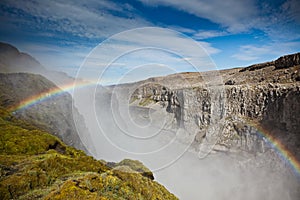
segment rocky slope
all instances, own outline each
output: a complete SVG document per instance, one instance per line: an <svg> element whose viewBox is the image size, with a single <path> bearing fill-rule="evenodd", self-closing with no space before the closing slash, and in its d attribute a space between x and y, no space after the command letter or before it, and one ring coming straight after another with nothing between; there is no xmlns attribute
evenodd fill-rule
<svg viewBox="0 0 300 200"><path fill-rule="evenodd" d="M26 120L39 128L59 137L61 139L67 144L80 149L87 151L83 143L81 139L86 139L79 137L79 132L88 139L89 137L89 132L85 126L84 120L77 110L77 109L72 106L72 98L70 94L66 92L59 92L60 90L55 84L40 75L37 75L25 73L11 73L7 74L0 74L0 89L1 93L0 98L0 105L4 107L9 108L15 117ZM33 105L23 108L16 108L23 101L31 98L33 99ZM40 101L37 95L49 92L49 98L41 99ZM73 117L79 118L82 123L75 125ZM57 95L50 96L50 91L55 90L57 91Z"/></svg>
<svg viewBox="0 0 300 200"><path fill-rule="evenodd" d="M180 126L189 130L189 133L195 136L193 146L200 151L205 142L216 151L233 151L242 150L251 153L266 152L270 147L266 142L266 135L262 135L260 130L280 141L282 144L300 160L300 105L299 101L300 93L300 62L299 64L300 53L284 56L274 61L250 66L245 68L239 68L226 70L222 70L218 72L186 73L176 74L164 77L159 77L153 78L133 84L118 86L131 93L131 102L137 102L141 106L145 106L144 102L160 104L161 108L174 115L174 126ZM215 84L215 79L222 80Z"/></svg>
<svg viewBox="0 0 300 200"><path fill-rule="evenodd" d="M86 155L83 151L77 150L66 145L57 138L25 121L20 120L2 107L0 107L0 199L58 199L97 199L101 200L110 199L159 199L163 200L168 199L177 199L174 195L170 193L162 186L153 180L153 174L144 166L139 162L126 159L118 163L107 163L103 161L98 161L91 157Z"/></svg>

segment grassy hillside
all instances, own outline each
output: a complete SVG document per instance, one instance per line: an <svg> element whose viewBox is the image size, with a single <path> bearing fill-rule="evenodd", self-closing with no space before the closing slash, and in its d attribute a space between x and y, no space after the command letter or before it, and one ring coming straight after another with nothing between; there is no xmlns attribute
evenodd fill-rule
<svg viewBox="0 0 300 200"><path fill-rule="evenodd" d="M153 174L138 161L132 161L127 159L118 163L108 164L103 161L98 161L81 151L68 146L56 137L25 122L16 118L8 112L2 107L0 107L0 199L82 199L86 200L91 199L169 199L177 199L174 195L170 193L162 186L153 180Z"/></svg>

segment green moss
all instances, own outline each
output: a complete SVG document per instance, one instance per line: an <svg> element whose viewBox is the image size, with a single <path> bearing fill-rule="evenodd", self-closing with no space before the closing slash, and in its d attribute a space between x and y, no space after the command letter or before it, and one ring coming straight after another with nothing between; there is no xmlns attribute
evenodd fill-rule
<svg viewBox="0 0 300 200"><path fill-rule="evenodd" d="M142 174L144 176L149 178L153 180L154 178L153 173L139 161L137 160L136 160L125 159L115 165L118 166L127 166L131 168L133 170L137 172Z"/></svg>
<svg viewBox="0 0 300 200"><path fill-rule="evenodd" d="M140 199L176 199L176 197L168 192L166 189L157 183L149 179L144 177L137 173L126 173L122 171L108 171L105 173L100 174L96 173L89 173L75 179L70 179L64 182L58 189L51 192L45 199L55 199L59 200L66 199L133 199L131 200Z"/></svg>
<svg viewBox="0 0 300 200"><path fill-rule="evenodd" d="M140 162L126 159L116 164L117 166L113 170L106 166L106 161L97 161L92 157L88 156L82 151L73 148L66 145L56 137L27 123L17 119L4 109L0 107L0 199L103 199L176 199L176 197L168 192L164 187L153 181L153 173Z"/></svg>
<svg viewBox="0 0 300 200"><path fill-rule="evenodd" d="M60 143L57 138L54 137L44 132L36 130L27 130L20 127L18 127L10 125L4 125L0 127L0 131L3 133L0 136L0 153L5 154L26 154L30 155L37 154L45 152L50 148L54 146L55 146L56 143Z"/></svg>

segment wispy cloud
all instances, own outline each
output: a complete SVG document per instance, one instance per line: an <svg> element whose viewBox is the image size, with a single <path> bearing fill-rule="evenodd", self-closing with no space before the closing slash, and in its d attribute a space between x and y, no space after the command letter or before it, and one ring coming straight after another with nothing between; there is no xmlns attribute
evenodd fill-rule
<svg viewBox="0 0 300 200"><path fill-rule="evenodd" d="M83 68L80 72L80 78L92 80L97 80L101 74L97 73L108 67L104 78L102 84L111 84L115 83L124 75L123 81L135 81L152 76L163 75L179 72L188 71L193 71L197 70L187 62L194 61L199 67L207 70L211 66L210 60L211 55L219 53L219 49L213 47L210 43L201 41L196 41L183 35L178 32L154 27L152 28L131 30L120 34L117 34L100 43L99 47L92 48L88 47L83 44L74 44L70 42L62 46L40 43L18 43L17 47L24 52L30 52L30 54L40 60L43 65L50 69L55 70L63 71L74 77L79 67L84 61L87 58ZM145 70L137 70L137 66L146 66L151 69L142 68ZM128 71L132 72L124 76Z"/></svg>
<svg viewBox="0 0 300 200"><path fill-rule="evenodd" d="M212 38L224 36L229 34L229 33L224 31L208 30L198 30L197 32L193 34L193 38L198 39L203 39Z"/></svg>
<svg viewBox="0 0 300 200"><path fill-rule="evenodd" d="M196 40L194 42L204 50L200 53L195 50L182 34L151 31L142 34L138 32L132 33L130 37L120 37L102 53L102 56L108 58L116 53L129 49L143 47L147 44L180 52L184 48L185 54L180 57L165 55L165 64L161 58L162 53L141 51L137 54L142 62L138 62L138 58L133 56L129 61L120 60L111 67L115 69L115 74L120 73L124 70L129 70L134 66L152 63L174 66L176 70L191 70L177 64L198 58L197 65L202 66L206 64L201 58L213 56L220 63L228 62L229 67L233 60L242 63L259 60L263 57L272 55L277 56L299 49L299 44L295 42L300 38L299 1L295 0L277 1L262 1L246 0L242 1L228 0L221 1L217 0L212 0L208 2L195 0L184 1L180 0L140 0L143 4L130 4L122 1L92 0L85 2L78 0L57 0L47 1L29 0L25 1L17 0L12 1L2 0L0 4L0 20L6 23L0 24L1 40L14 44L23 51L31 54L47 67L58 70L62 70L72 75L76 75L76 70L84 60L86 56L95 45L115 34L134 28L149 26L156 24L182 32ZM190 19L190 23L185 23L185 20L161 20L156 16L144 15L143 11L152 12L154 7L160 9L161 5L168 10L170 15L179 13ZM97 58L94 64L94 68L87 69L85 77L98 68L106 66L108 61L103 62ZM236 52L229 61L225 60L233 54L232 52ZM217 41L208 39L219 37ZM221 38L228 35L232 36L227 38ZM200 20L204 24L197 24ZM233 41L234 45L229 45Z"/></svg>
<svg viewBox="0 0 300 200"><path fill-rule="evenodd" d="M0 3L1 7L5 7L2 17L5 17L9 20L14 21L16 28L20 22L20 20L27 25L26 28L33 27L41 31L42 29L46 34L65 33L71 34L74 36L89 38L102 38L130 28L140 27L141 26L150 25L150 23L131 12L133 8L127 4L116 4L110 1L89 1L85 3L81 1L62 1L58 0L52 1L36 1L32 0L26 1L5 1L5 0ZM14 9L14 13L10 11ZM25 19L30 18L30 21Z"/></svg>
<svg viewBox="0 0 300 200"><path fill-rule="evenodd" d="M300 42L287 42L289 43L283 42L285 43L273 43L265 45L260 46L258 45L244 45L240 47L239 52L233 55L232 57L238 60L247 61L254 61L262 59L264 59L269 56L276 57L282 56L284 54L295 53L294 50L296 48L300 45Z"/></svg>
<svg viewBox="0 0 300 200"><path fill-rule="evenodd" d="M191 0L187 1L177 0L139 0L147 5L152 6L159 6L157 5L169 6L182 11L187 12L196 16L207 19L211 20L213 22L220 24L228 29L233 32L242 31L246 30L252 24L252 20L248 21L254 16L257 15L256 7L255 6L254 1L250 0L239 1L233 0L220 1L218 0L205 1Z"/></svg>
<svg viewBox="0 0 300 200"><path fill-rule="evenodd" d="M198 42L177 32L166 29L156 28L143 28L129 31L114 36L108 40L104 41L101 45L93 50L82 69L82 75L87 76L84 72L94 70L94 73L90 73L87 78L93 80L97 79L101 73L112 78L110 79L104 78L103 80L115 83L122 77L122 81L127 80L135 81L144 79L153 76L159 75L158 72L164 75L173 73L186 71L211 70L215 67L210 59L210 55L218 53L220 50L213 47L208 42ZM122 63L122 66L116 65L116 63ZM103 84L108 84L108 82L100 82Z"/></svg>
<svg viewBox="0 0 300 200"><path fill-rule="evenodd" d="M4 0L0 2L0 18L3 22L1 30L8 30L8 34L13 33L17 35L11 39L1 39L5 41L13 44L22 51L29 53L36 58L49 69L64 71L71 75L75 75L76 71L92 48L101 41L116 33L132 28L146 26L151 24L146 20L137 15L133 12L134 8L128 4L114 3L113 1L101 0L102 1L93 0L86 2L75 0L64 0L42 1L30 0L26 1L18 0L12 1Z"/></svg>
<svg viewBox="0 0 300 200"><path fill-rule="evenodd" d="M74 76L76 73L76 71L86 56L91 50L92 48L87 47L83 45L78 44L74 45L70 48L69 46L61 46L55 45L36 42L35 43L21 42L18 43L14 44L21 52L31 53L29 54L37 59L38 59L41 64L50 70L64 71L70 75Z"/></svg>
<svg viewBox="0 0 300 200"><path fill-rule="evenodd" d="M192 38L196 40L202 40L211 38L220 37L232 34L228 32L223 30L210 30L200 29L198 30L176 26L170 26L167 28L169 28L176 31L180 32L184 34L191 35Z"/></svg>
<svg viewBox="0 0 300 200"><path fill-rule="evenodd" d="M300 38L299 29L300 31L300 2L296 0L288 0L284 2L264 1L245 0L241 1L231 0L222 1L216 0L205 1L191 0L187 1L177 0L138 0L149 6L168 6L187 13L192 14L200 18L207 19L222 26L227 32L236 33L246 32L256 28L265 32L273 39L291 39ZM200 34L200 38L210 36L210 34L216 34L216 32L208 32L205 34Z"/></svg>

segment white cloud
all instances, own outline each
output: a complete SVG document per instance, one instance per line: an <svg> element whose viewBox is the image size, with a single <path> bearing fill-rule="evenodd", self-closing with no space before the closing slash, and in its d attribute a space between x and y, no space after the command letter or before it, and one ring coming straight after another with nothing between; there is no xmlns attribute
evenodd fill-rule
<svg viewBox="0 0 300 200"><path fill-rule="evenodd" d="M66 72L70 75L75 75L78 68L91 49L92 44L86 41L86 39L95 39L99 41L119 32L132 28L151 24L150 23L131 12L133 8L127 4L117 4L111 1L103 0L99 1L95 0L85 2L77 0L73 1L69 0L37 1L33 0L23 1L0 1L0 5L8 9L3 9L2 19L8 23L2 24L12 32L18 32L23 35L28 34L31 38L25 41L14 41L9 38L7 42L13 44L22 51L29 53L36 58L45 66L50 69L62 71ZM46 41L37 39L36 42L33 36L37 37L48 38ZM75 40L79 35L83 40Z"/></svg>
<svg viewBox="0 0 300 200"><path fill-rule="evenodd" d="M300 1L296 0L288 0L280 4L280 3L272 1L263 1L245 0L241 1L231 0L222 0L224 1L216 0L205 1L193 0L186 1L178 0L138 0L149 6L168 6L194 15L198 17L207 19L222 26L230 33L237 33L249 31L253 29L261 30L267 33L272 40L284 40L300 39ZM205 34L200 35L200 37L211 37L210 33L214 37L215 32L208 32Z"/></svg>
<svg viewBox="0 0 300 200"><path fill-rule="evenodd" d="M295 49L300 45L300 42L286 42L282 43L278 42L280 43L272 43L265 45L261 46L255 45L245 45L240 47L239 52L233 55L232 57L238 60L247 61L254 61L265 58L266 56L270 56L277 57L287 54L295 53Z"/></svg>
<svg viewBox="0 0 300 200"><path fill-rule="evenodd" d="M197 33L196 33L192 36L196 39L204 39L218 37L227 35L230 34L224 31L207 30L198 30Z"/></svg>
<svg viewBox="0 0 300 200"><path fill-rule="evenodd" d="M179 26L169 26L164 28L168 28L182 33L187 34L194 34L197 32L193 29L187 28Z"/></svg>
<svg viewBox="0 0 300 200"><path fill-rule="evenodd" d="M86 4L81 1L62 1L58 0L52 1L38 1L30 0L28 1L1 1L1 4L16 9L16 12L10 12L6 13L6 17L17 23L21 20L30 27L34 27L41 30L49 32L69 33L75 36L90 38L104 38L112 34L128 29L137 27L150 25L150 23L131 12L132 7L126 3L123 7L110 1L88 1ZM28 14L34 18L34 20L24 20ZM112 11L120 13L116 15L111 14Z"/></svg>
<svg viewBox="0 0 300 200"><path fill-rule="evenodd" d="M101 73L105 73L106 76L115 78L104 78L105 81L109 80L110 83L117 82L119 78L123 76L133 69L139 73L130 73L130 80L135 81L147 78L150 76L158 76L157 71L164 73L160 75L166 75L166 70L152 70L148 68L147 70L141 71L136 68L138 66L148 66L148 65L161 67L166 66L173 70L169 73L181 72L186 71L211 70L215 67L210 59L210 55L220 52L219 50L213 47L209 43L203 42L198 42L189 38L188 38L177 32L166 29L151 27L127 31L118 35L115 35L102 43L102 44L93 50L86 61L86 63L81 70L84 72L94 70L94 73L90 73L88 79L95 80ZM86 73L80 73L80 77L82 75L86 76ZM116 63L122 63L122 66L114 64ZM107 65L99 65L99 63L103 64L107 63ZM191 65L190 63L194 64L195 66ZM123 80L129 80L127 78Z"/></svg>
<svg viewBox="0 0 300 200"><path fill-rule="evenodd" d="M219 37L229 35L230 33L226 31L212 30L207 30L203 29L195 30L193 29L176 26L168 26L170 27L166 27L171 29L182 33L185 34L191 35L192 38L197 40L201 40L211 38Z"/></svg>
<svg viewBox="0 0 300 200"><path fill-rule="evenodd" d="M67 46L66 47L54 45L38 43L19 42L17 43L12 42L12 44L18 48L22 52L28 53L35 58L44 66L50 70L62 71L67 73L73 76L76 74L76 71L88 53L92 49L82 45L72 45L71 48Z"/></svg>
<svg viewBox="0 0 300 200"><path fill-rule="evenodd" d="M191 48L191 44L192 38L188 38L188 37L181 34L181 33L165 29L163 29L152 27L154 28L147 29L147 33L144 32L144 29L136 29L136 31L130 32L130 37L124 34L122 34L119 38L124 41L129 42L133 42L131 43L141 46L145 46L143 45L149 44L162 48L177 50L180 52L183 49L191 54L196 56L196 52ZM220 51L219 50L213 47L208 43L207 42L197 41L193 40L193 42L197 43L203 50L207 52L208 55L217 53Z"/></svg>
<svg viewBox="0 0 300 200"><path fill-rule="evenodd" d="M247 30L250 25L251 27L252 20L250 20L252 17L257 15L257 11L253 0L245 0L241 1L231 0L222 1L216 0L205 1L191 0L187 1L177 0L139 0L147 5L154 6L161 5L165 6L169 6L179 10L184 11L199 17L211 20L211 21L222 25L230 30L230 31L235 32Z"/></svg>
<svg viewBox="0 0 300 200"><path fill-rule="evenodd" d="M103 47L100 52L99 47L93 48L70 42L65 46L61 46L38 43L19 43L15 46L24 52L28 52L42 63L46 67L53 70L63 71L74 77L78 69L87 56L86 65L80 74L80 78L85 78L91 80L97 80L99 76L98 72L102 70L112 62L114 63L109 66L110 77L103 77L107 84L117 80L123 73L135 67L135 66L152 64L158 66L168 66L174 69L171 73L187 71L195 71L188 62L193 61L203 68L210 66L210 55L220 52L220 50L212 47L210 43L195 41L177 32L166 29L148 27L146 30L142 29L138 29L125 32L120 35L117 34L106 40L100 45ZM161 76L166 74L166 70L148 70L138 77L136 72L132 74L122 81L127 80L129 77L133 79L130 81L139 80L151 76L158 75L157 72L162 72ZM123 52L131 51L127 54ZM136 76L135 79L131 77Z"/></svg>
<svg viewBox="0 0 300 200"><path fill-rule="evenodd" d="M80 66L91 47L87 47L88 39L99 41L119 32L133 28L151 25L147 20L141 17L131 5L117 3L105 0L99 1L95 0L84 2L77 0L73 1L69 0L37 1L32 0L24 1L0 1L0 6L4 5L14 9L14 12L3 12L2 18L8 20L8 25L3 24L12 31L25 27L34 27L39 30L33 35L56 39L51 41L53 45L48 45L46 40L40 43L22 44L17 45L23 52L28 52L41 61L44 65L54 69L61 69L74 76L76 67ZM243 45L233 57L238 60L251 61L257 60L266 55L272 55L279 56L298 48L299 44L290 42L277 42L283 38L286 41L300 37L299 26L290 28L296 20L299 24L299 1L289 0L275 8L264 2L258 5L252 0L239 1L229 0L224 1L212 0L208 2L203 2L195 0L186 1L176 0L154 0L150 1L140 0L148 5L155 6L161 5L168 6L210 20L223 26L227 30L195 30L178 26L170 27L187 34L198 40L222 36L257 28L273 36L273 43L265 45ZM163 49L170 49L181 54L183 49L182 59L174 56L165 56L167 62L162 64L159 53L140 52L139 56L144 63L135 62L133 58L128 62L119 62L112 65L117 69L129 69L133 66L146 63L153 63L156 59L161 64L172 66L179 70L178 62L187 62L196 58L199 66L207 64L209 56L220 52L220 50L214 47L209 42L193 41L204 49L200 52L195 50L185 37L179 33L154 30L149 29L147 33L138 31L131 33L130 37L126 36L118 37L118 41L112 42L102 54L103 61L95 59L94 68L87 69L85 76L90 74L99 67L105 67L111 56L129 49L144 47L148 44ZM77 42L71 36L78 36L84 39ZM85 46L80 45L80 42L85 42Z"/></svg>

